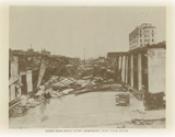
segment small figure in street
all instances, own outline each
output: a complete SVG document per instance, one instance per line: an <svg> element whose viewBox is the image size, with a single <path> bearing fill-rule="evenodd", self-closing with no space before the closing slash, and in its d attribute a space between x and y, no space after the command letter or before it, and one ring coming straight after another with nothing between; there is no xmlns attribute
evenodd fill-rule
<svg viewBox="0 0 175 137"><path fill-rule="evenodd" d="M148 102L150 98L150 94L149 93L146 89L144 85L142 87L142 98L144 105L145 109L149 108L148 107Z"/></svg>
<svg viewBox="0 0 175 137"><path fill-rule="evenodd" d="M50 101L51 96L50 93L50 89L46 89L48 90L45 90L44 95L45 100L48 104Z"/></svg>
<svg viewBox="0 0 175 137"><path fill-rule="evenodd" d="M45 89L42 96L43 101L41 105L41 113L42 117L41 118L41 122L42 122L48 119L48 116L45 115L45 112L47 108L47 104L51 103L50 102L50 99L51 97L49 89Z"/></svg>
<svg viewBox="0 0 175 137"><path fill-rule="evenodd" d="M26 107L28 99L27 95L22 95L21 98L21 104L23 113L27 111L27 107Z"/></svg>

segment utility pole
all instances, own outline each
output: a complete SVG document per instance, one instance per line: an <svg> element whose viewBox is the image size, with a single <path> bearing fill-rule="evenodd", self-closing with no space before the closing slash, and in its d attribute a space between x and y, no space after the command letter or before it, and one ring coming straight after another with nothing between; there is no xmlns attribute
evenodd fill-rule
<svg viewBox="0 0 175 137"><path fill-rule="evenodd" d="M85 48L83 48L83 52L84 60L84 66L85 64Z"/></svg>
<svg viewBox="0 0 175 137"><path fill-rule="evenodd" d="M32 49L32 44L30 44L30 48Z"/></svg>

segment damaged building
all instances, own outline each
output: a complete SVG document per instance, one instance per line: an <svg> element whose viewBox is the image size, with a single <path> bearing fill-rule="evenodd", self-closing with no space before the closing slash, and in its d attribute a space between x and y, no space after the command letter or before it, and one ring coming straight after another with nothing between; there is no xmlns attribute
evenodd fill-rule
<svg viewBox="0 0 175 137"><path fill-rule="evenodd" d="M32 50L27 50L29 51L25 52L21 50L10 50L9 57L9 96L9 101L12 102L22 95L26 95L29 93L33 92L37 85L38 77L39 68L40 62L40 55Z"/></svg>
<svg viewBox="0 0 175 137"><path fill-rule="evenodd" d="M164 42L156 43L155 37L156 33L155 31L155 27L150 24L146 24L144 23L139 26L132 31L129 35L129 39L130 47L128 52L110 52L107 54L107 58L109 63L113 68L116 72L116 76L120 82L128 87L138 99L143 100L145 105L151 108L164 106L165 88L165 55L166 43ZM145 99L144 94L146 94L146 98Z"/></svg>
<svg viewBox="0 0 175 137"><path fill-rule="evenodd" d="M9 53L9 101L11 105L21 97L21 95L27 95L31 93L31 94L37 91L39 86L43 84L46 80L47 81L50 76L55 75L60 76L73 75L73 72L70 70L77 70L74 68L70 69L70 65L75 63L77 67L79 63L79 58L72 58L63 56L55 55L51 55L49 51L43 50L41 52L37 52L32 49L26 50L28 51L18 50L11 50L10 48Z"/></svg>

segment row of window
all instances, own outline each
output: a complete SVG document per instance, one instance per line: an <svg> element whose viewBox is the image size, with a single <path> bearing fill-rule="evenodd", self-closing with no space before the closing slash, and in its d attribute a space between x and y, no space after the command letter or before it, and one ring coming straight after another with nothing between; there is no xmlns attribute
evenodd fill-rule
<svg viewBox="0 0 175 137"><path fill-rule="evenodd" d="M154 39L146 39L144 40L140 39L140 43L145 42L154 42Z"/></svg>

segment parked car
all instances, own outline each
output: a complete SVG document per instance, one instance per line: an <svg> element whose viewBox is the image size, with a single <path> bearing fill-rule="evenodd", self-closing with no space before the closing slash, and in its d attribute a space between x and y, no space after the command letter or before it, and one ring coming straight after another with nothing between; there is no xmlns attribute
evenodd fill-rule
<svg viewBox="0 0 175 137"><path fill-rule="evenodd" d="M115 99L116 103L116 105L127 106L129 105L130 101L130 97L128 92L122 92L117 94Z"/></svg>

